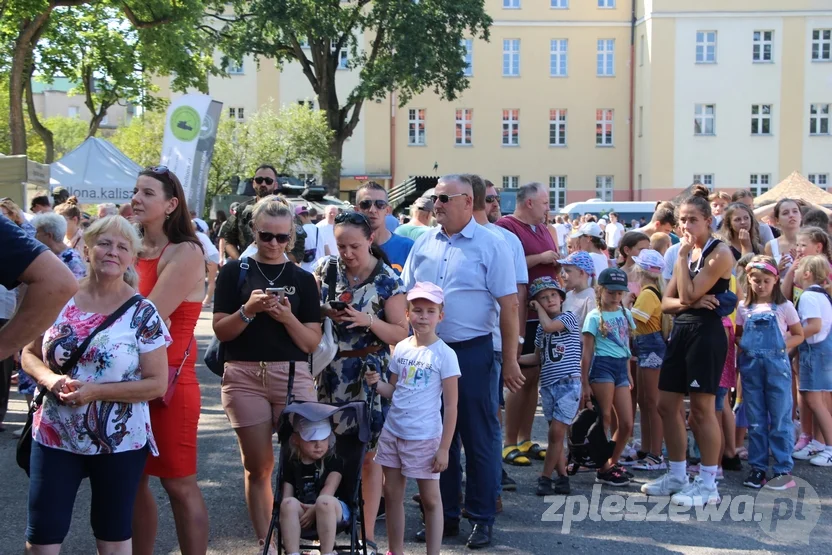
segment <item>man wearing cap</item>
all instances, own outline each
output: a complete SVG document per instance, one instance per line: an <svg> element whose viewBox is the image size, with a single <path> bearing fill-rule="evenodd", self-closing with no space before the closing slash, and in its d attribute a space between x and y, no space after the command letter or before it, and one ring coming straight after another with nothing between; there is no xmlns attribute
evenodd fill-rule
<svg viewBox="0 0 832 555"><path fill-rule="evenodd" d="M391 213L386 189L378 183L371 181L361 185L356 194L356 204L357 210L366 216L370 224L373 234L373 243L380 247L389 260L391 267L400 275L414 243L412 239L392 233L386 224L386 217Z"/></svg>
<svg viewBox="0 0 832 555"><path fill-rule="evenodd" d="M439 479L445 516L444 536L458 535L459 531L461 484L460 445L464 446L466 454L466 484L465 507L473 528L466 545L476 548L490 546L500 477L496 462L500 454L500 430L497 416L498 402L497 381L493 364L494 348L491 335L497 318L494 299L500 304L504 383L512 390L519 388L524 380L517 362L518 330L516 279L512 265L504 262L508 247L504 240L478 224L473 217L473 189L469 179L461 175L448 175L439 179L432 198L438 226L424 233L417 241L404 267L402 278L406 288L411 289L417 281L429 281L442 287L446 301L444 319L437 328L437 334L456 352L461 372L459 390L457 431L449 453L449 466Z"/></svg>
<svg viewBox="0 0 832 555"><path fill-rule="evenodd" d="M414 241L430 228L430 221L433 208L433 203L429 198L421 197L415 201L411 207L411 222L401 225L395 230L395 234L406 237Z"/></svg>
<svg viewBox="0 0 832 555"><path fill-rule="evenodd" d="M615 212L609 212L609 222L604 230L607 248L611 259L615 259L615 252L625 231L624 226L619 221L619 215Z"/></svg>
<svg viewBox="0 0 832 555"><path fill-rule="evenodd" d="M309 210L306 205L296 206L294 210L298 226L302 228L306 235L303 254L299 262L301 267L307 271L312 272L317 261L319 259L325 255L320 229L312 222Z"/></svg>
<svg viewBox="0 0 832 555"><path fill-rule="evenodd" d="M62 186L57 186L52 191L53 205L53 209L67 201L70 195L69 190Z"/></svg>
<svg viewBox="0 0 832 555"><path fill-rule="evenodd" d="M517 236L523 246L528 272L528 281L547 276L558 280L559 269L556 263L558 257L557 246L546 225L549 208L549 192L547 187L540 183L533 182L524 185L518 190L514 214L499 219L496 224ZM530 457L542 461L545 457L545 450L531 440L532 428L538 396L539 365L524 366L523 370L526 380L521 390L508 396L506 401L505 443L502 453L503 462L520 466L530 466ZM520 340L523 354L533 353L535 335L539 321L536 311L528 310L524 299L519 308L525 323Z"/></svg>
<svg viewBox="0 0 832 555"><path fill-rule="evenodd" d="M605 245L603 241L604 234L599 225L595 222L588 222L581 225L578 230L574 231L571 235L571 237L578 240L579 249L587 252L592 259L595 267L595 275L600 276L601 272L610 267L610 261L603 252Z"/></svg>
<svg viewBox="0 0 832 555"><path fill-rule="evenodd" d="M320 231L320 240L323 246L325 256L338 256L337 243L334 236L334 221L339 212L339 207L330 205L325 208L324 218L316 224Z"/></svg>

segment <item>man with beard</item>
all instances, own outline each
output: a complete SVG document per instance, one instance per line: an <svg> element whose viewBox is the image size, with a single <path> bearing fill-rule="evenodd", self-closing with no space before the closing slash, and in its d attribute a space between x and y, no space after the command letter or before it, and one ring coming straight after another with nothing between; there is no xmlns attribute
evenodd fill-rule
<svg viewBox="0 0 832 555"><path fill-rule="evenodd" d="M251 224L252 212L255 204L261 199L273 194L277 187L277 170L269 164L261 164L257 169L252 180L256 197L238 204L236 214L233 210L220 233L220 238L224 239L226 253L232 259L238 259L241 253L254 242L254 234ZM295 243L292 252L288 254L291 260L296 263L303 258L306 234L300 226L298 226Z"/></svg>
<svg viewBox="0 0 832 555"><path fill-rule="evenodd" d="M393 234L386 225L386 219L390 212L387 191L378 183L371 181L361 185L356 194L356 204L358 211L366 216L370 224L373 234L373 241L384 253L388 258L390 266L395 270L397 274L400 274L415 241L403 236Z"/></svg>

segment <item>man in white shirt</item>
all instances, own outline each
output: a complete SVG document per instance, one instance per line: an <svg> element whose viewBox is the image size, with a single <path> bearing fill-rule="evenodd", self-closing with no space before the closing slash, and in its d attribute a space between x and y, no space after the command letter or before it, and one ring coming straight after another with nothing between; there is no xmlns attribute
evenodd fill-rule
<svg viewBox="0 0 832 555"><path fill-rule="evenodd" d="M605 235L605 240L611 259L615 259L616 250L625 231L624 226L619 221L619 215L615 212L609 212L609 222L604 229Z"/></svg>
<svg viewBox="0 0 832 555"><path fill-rule="evenodd" d="M324 219L316 224L320 232L320 239L324 248L324 252L326 256L334 255L338 256L337 244L334 235L334 222L335 218L339 212L339 207L332 205L326 207Z"/></svg>

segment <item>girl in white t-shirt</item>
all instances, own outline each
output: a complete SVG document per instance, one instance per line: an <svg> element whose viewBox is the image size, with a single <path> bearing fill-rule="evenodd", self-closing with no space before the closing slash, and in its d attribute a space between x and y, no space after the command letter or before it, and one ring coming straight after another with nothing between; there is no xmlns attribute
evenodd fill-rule
<svg viewBox="0 0 832 555"><path fill-rule="evenodd" d="M802 258L796 263L795 280L803 289L797 307L803 329L805 342L799 346L800 359L799 380L799 388L802 404L809 410L801 412L802 418L811 413L814 424L828 444L832 438L832 418L824 399L832 389L832 314L832 299L822 286L827 281L830 271L829 262L825 256L815 255ZM809 460L813 465L827 467L832 466L832 447L818 441L816 432L815 438L793 452L793 458L801 460Z"/></svg>

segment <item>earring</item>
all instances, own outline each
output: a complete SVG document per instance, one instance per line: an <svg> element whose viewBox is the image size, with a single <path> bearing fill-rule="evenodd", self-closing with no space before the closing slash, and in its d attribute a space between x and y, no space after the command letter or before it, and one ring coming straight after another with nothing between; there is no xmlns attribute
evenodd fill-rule
<svg viewBox="0 0 832 555"><path fill-rule="evenodd" d="M166 214L166 215L165 219L168 220L170 219L170 214Z"/></svg>

